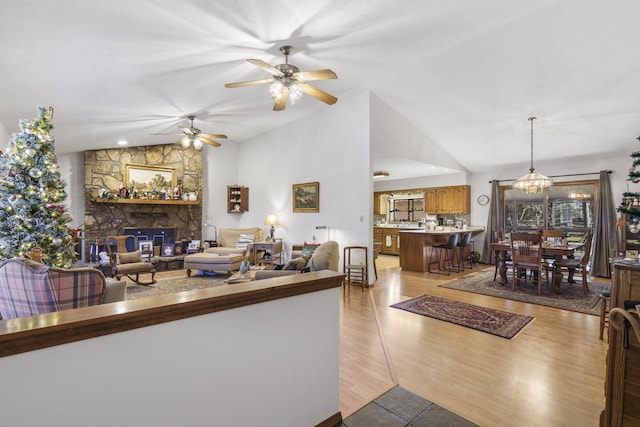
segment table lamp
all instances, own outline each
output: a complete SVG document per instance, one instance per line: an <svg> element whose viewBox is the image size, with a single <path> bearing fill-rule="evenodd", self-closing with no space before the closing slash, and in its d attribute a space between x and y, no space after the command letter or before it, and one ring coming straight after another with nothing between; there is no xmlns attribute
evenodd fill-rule
<svg viewBox="0 0 640 427"><path fill-rule="evenodd" d="M266 219L265 221L265 225L269 225L271 226L270 231L270 239L268 240L274 241L275 225L279 225L279 224L278 220L275 214L268 214Z"/></svg>

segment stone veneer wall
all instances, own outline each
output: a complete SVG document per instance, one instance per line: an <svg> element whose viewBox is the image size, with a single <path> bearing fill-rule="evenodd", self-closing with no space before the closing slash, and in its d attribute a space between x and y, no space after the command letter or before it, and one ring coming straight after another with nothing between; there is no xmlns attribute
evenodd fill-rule
<svg viewBox="0 0 640 427"><path fill-rule="evenodd" d="M84 222L86 253L89 253L88 245L92 243L105 244L107 236L122 235L125 227L153 228L158 227L174 227L176 231L176 240L191 239L201 239L202 219L202 204L195 205L163 204L144 204L144 200L137 204L99 203L95 201L101 188L116 192L125 179L125 164L129 163L152 166L158 166L175 168L177 179L185 188L197 190L200 203L202 194L202 166L203 160L202 151L191 148L185 149L176 144L90 151L84 152L85 179L85 215Z"/></svg>

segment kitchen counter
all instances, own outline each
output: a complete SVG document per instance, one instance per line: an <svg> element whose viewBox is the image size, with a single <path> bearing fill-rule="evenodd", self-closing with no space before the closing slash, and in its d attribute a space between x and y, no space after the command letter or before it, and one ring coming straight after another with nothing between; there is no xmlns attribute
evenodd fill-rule
<svg viewBox="0 0 640 427"><path fill-rule="evenodd" d="M400 237L402 242L399 249L399 257L400 267L404 270L410 271L427 272L431 272L431 266L429 262L432 249L432 246L447 243L450 235L456 233L461 233L472 232L472 235L480 233L484 231L484 227L478 226L470 226L466 230L453 228L441 230L399 230Z"/></svg>
<svg viewBox="0 0 640 427"><path fill-rule="evenodd" d="M419 227L416 225L404 225L388 224L385 224L381 225L374 225L374 228L379 228L405 230L422 230L425 228L423 227Z"/></svg>

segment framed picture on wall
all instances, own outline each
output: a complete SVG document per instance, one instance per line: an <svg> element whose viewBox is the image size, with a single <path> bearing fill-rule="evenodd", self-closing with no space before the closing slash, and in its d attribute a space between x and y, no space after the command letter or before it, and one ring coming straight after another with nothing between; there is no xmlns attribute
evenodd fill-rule
<svg viewBox="0 0 640 427"><path fill-rule="evenodd" d="M292 192L293 208L293 212L319 212L319 182L308 182L310 183L293 184Z"/></svg>
<svg viewBox="0 0 640 427"><path fill-rule="evenodd" d="M165 188L173 189L177 185L176 172L175 168L152 166L126 163L125 166L125 185L130 191L135 188L139 192L158 190Z"/></svg>

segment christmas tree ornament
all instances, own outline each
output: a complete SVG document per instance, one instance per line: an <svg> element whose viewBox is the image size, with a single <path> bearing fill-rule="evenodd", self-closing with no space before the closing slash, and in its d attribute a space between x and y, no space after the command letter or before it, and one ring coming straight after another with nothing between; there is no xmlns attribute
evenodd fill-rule
<svg viewBox="0 0 640 427"><path fill-rule="evenodd" d="M41 177L43 174L44 173L40 170L36 168L33 168L29 170L29 176L36 179Z"/></svg>
<svg viewBox="0 0 640 427"><path fill-rule="evenodd" d="M59 237L54 237L52 240L52 244L56 246L60 246L62 244L63 240Z"/></svg>
<svg viewBox="0 0 640 427"><path fill-rule="evenodd" d="M29 155L28 156L32 157L36 154L36 150L32 148L28 148L26 149L25 150L25 154Z"/></svg>

